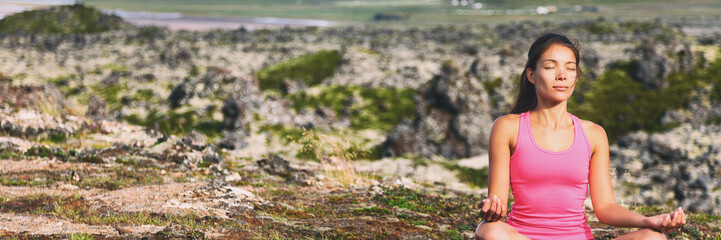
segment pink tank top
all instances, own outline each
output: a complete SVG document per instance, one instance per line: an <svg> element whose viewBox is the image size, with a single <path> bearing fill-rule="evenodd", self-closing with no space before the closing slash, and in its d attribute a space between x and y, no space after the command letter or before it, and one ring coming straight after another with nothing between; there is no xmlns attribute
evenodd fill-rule
<svg viewBox="0 0 721 240"><path fill-rule="evenodd" d="M532 134L528 111L520 115L520 123L516 148L510 159L510 181L514 200L507 223L512 226L520 233L534 240L543 239L593 239L592 231L586 223L586 217L584 213L584 203L587 193L589 168L591 153L591 147L585 135L579 119L571 114L574 127L574 140L572 145L569 149L558 152L551 151L541 148L535 141Z"/></svg>

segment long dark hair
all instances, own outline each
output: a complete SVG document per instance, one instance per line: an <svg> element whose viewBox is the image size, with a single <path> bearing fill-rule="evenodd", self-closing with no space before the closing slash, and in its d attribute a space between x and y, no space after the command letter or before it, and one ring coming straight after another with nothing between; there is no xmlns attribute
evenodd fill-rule
<svg viewBox="0 0 721 240"><path fill-rule="evenodd" d="M537 97L534 84L529 81L526 72L528 68L535 71L537 62L542 54L553 45L561 45L570 48L574 53L576 60L577 82L580 78L581 72L579 65L580 65L580 58L578 44L576 40L559 33L546 33L536 39L531 46L528 53L528 59L519 80L518 89L518 93L515 104L511 111L512 114L517 114L532 110L537 106Z"/></svg>

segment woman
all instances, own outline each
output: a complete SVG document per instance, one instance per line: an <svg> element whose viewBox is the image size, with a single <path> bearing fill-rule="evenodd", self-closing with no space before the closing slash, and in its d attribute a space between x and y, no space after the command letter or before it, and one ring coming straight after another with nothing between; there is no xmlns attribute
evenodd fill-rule
<svg viewBox="0 0 721 240"><path fill-rule="evenodd" d="M501 117L494 122L490 138L489 149L490 168L489 175L489 198L479 203L481 217L485 220L476 229L476 239L594 239L590 229L586 222L583 205L589 188L594 211L600 222L613 226L642 228L637 231L619 237L618 239L666 239L662 232L674 231L686 223L686 216L680 207L672 213L646 217L617 205L613 193L609 171L609 147L607 137L603 128L589 121L581 120L567 112L567 101L571 96L580 74L579 65L580 60L577 44L562 34L549 33L538 38L531 46L525 68L521 75L517 100L511 114ZM506 223L502 221L507 211L509 184L512 189L515 200Z"/></svg>

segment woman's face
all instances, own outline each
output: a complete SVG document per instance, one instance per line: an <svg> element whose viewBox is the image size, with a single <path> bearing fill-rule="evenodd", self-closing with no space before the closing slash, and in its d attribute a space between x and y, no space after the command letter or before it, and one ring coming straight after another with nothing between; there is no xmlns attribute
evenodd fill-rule
<svg viewBox="0 0 721 240"><path fill-rule="evenodd" d="M574 90L577 77L577 62L572 50L565 46L556 44L548 48L541 56L537 62L535 71L530 68L526 70L527 77L531 83L535 85L537 96L543 100L549 101L553 103L557 103L565 101L571 96Z"/></svg>

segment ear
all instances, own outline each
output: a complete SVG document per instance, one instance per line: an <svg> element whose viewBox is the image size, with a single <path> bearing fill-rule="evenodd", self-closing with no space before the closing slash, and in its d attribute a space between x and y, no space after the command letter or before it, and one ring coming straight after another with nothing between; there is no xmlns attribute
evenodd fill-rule
<svg viewBox="0 0 721 240"><path fill-rule="evenodd" d="M528 80L530 82L534 85L535 85L535 80L533 78L534 71L530 68L526 68L526 69L525 73Z"/></svg>

